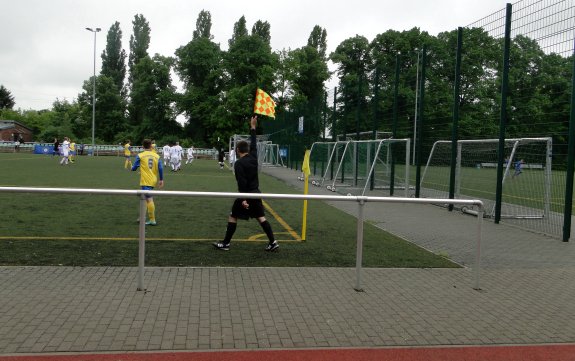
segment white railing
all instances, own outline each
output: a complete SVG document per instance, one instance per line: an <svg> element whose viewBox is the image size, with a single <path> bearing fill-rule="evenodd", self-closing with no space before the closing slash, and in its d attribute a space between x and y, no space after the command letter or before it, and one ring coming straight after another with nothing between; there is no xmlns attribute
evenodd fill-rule
<svg viewBox="0 0 575 361"><path fill-rule="evenodd" d="M308 195L280 194L242 193L220 192L163 191L106 189L54 188L13 187L0 187L0 192L15 193L50 193L73 194L120 195L134 195L140 197L139 214L139 247L138 270L138 290L145 290L144 284L145 258L145 239L146 195L155 196L199 197L216 198L284 199L299 200L338 201L354 201L358 203L356 250L356 283L354 289L361 292L361 275L363 248L364 206L368 202L432 204L474 205L478 207L476 238L476 247L473 283L473 289L480 290L481 249L482 241L483 202L479 200L445 199L433 198L407 198L385 197Z"/></svg>

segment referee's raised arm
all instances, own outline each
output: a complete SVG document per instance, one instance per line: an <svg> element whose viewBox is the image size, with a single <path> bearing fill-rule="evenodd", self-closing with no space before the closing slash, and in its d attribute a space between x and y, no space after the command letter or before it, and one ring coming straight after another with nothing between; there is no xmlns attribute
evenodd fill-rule
<svg viewBox="0 0 575 361"><path fill-rule="evenodd" d="M257 120L257 116L252 116L250 122L250 154L256 157L257 157L257 143L256 134Z"/></svg>

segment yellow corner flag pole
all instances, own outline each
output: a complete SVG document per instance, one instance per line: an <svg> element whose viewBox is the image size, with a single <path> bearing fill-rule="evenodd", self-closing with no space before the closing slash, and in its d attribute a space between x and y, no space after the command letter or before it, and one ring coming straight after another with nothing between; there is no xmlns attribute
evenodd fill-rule
<svg viewBox="0 0 575 361"><path fill-rule="evenodd" d="M302 166L302 171L304 174L304 195L308 195L308 180L310 173L309 159L310 157L310 150L306 150ZM302 241L306 240L307 213L307 200L304 200L303 207L302 233Z"/></svg>

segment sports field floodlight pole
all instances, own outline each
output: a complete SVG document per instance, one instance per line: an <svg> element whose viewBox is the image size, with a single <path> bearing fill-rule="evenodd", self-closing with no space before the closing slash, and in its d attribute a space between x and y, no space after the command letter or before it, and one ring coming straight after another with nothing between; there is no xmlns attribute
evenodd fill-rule
<svg viewBox="0 0 575 361"><path fill-rule="evenodd" d="M93 32L94 36L94 45L93 78L93 86L92 109L92 156L96 155L95 154L95 99L96 77L96 34L101 31L101 28L97 28L93 29L86 26L86 30Z"/></svg>

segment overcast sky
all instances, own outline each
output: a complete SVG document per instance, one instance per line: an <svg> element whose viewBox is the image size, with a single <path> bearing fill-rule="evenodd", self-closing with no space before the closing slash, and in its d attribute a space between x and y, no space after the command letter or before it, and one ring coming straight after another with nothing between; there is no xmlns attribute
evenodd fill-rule
<svg viewBox="0 0 575 361"><path fill-rule="evenodd" d="M118 21L122 30L124 48L129 54L129 39L132 32L132 20L136 14L142 14L148 20L151 30L150 56L156 53L171 57L177 48L190 42L199 11L204 10L211 12L214 41L226 49L234 24L244 14L249 31L256 20L268 21L271 26L271 45L273 50L294 49L305 45L313 26L318 25L327 30L328 53L333 51L343 40L360 34L371 41L377 35L390 29L401 31L417 27L434 35L464 26L505 7L505 0L407 0L401 1L379 0L305 0L264 1L224 0L154 0L2 0L0 15L0 85L4 85L14 96L17 109L49 109L56 98L73 101L82 90L82 85L93 73L94 35L86 27L103 28L97 35L96 73L100 72L101 60L100 56L105 46L107 32L113 23Z"/></svg>

